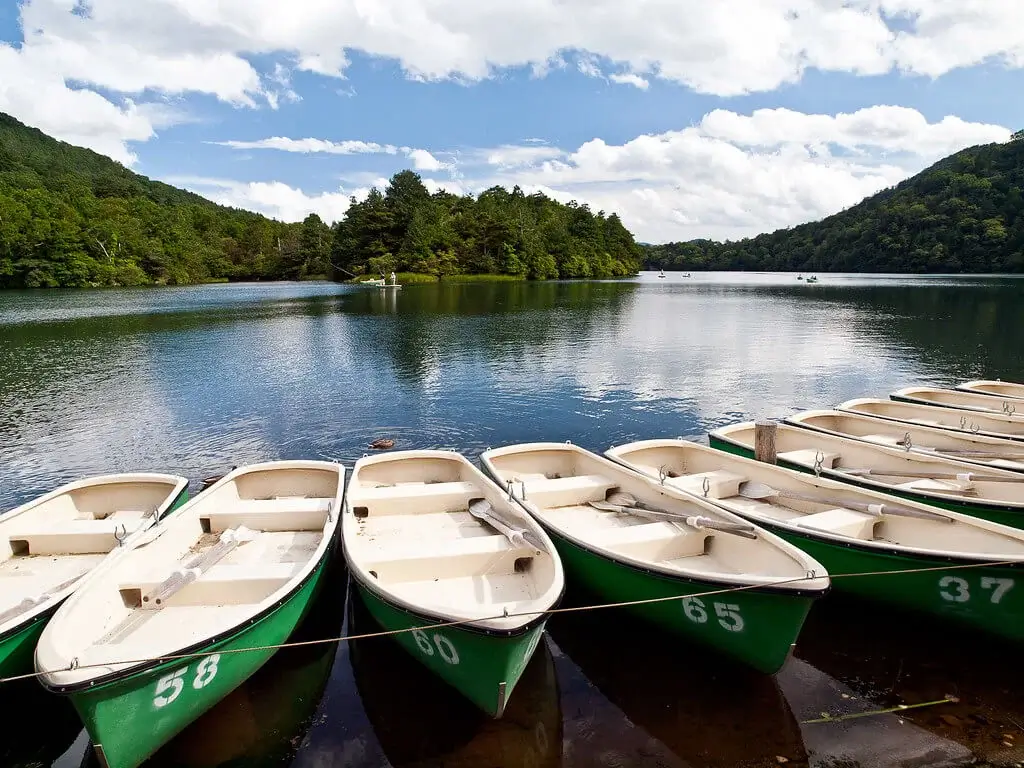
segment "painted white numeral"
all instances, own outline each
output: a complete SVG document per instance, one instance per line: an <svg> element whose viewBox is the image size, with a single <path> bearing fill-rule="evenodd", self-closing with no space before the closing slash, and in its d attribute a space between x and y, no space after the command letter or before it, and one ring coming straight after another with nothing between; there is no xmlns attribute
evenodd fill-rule
<svg viewBox="0 0 1024 768"><path fill-rule="evenodd" d="M715 612L718 617L719 623L724 629L734 632L738 632L742 630L744 626L743 620L739 613L739 605L735 604L729 604L715 603Z"/></svg>
<svg viewBox="0 0 1024 768"><path fill-rule="evenodd" d="M184 683L182 679L187 672L188 667L184 667L159 679L156 685L153 703L155 707L161 708L173 702L181 693L184 687Z"/></svg>
<svg viewBox="0 0 1024 768"><path fill-rule="evenodd" d="M420 630L414 630L412 634L421 652L422 652L428 656L434 656L434 649L426 633Z"/></svg>
<svg viewBox="0 0 1024 768"><path fill-rule="evenodd" d="M704 602L699 598L693 597L689 597L682 600L683 611L687 618L696 623L701 624L706 623L708 618Z"/></svg>
<svg viewBox="0 0 1024 768"><path fill-rule="evenodd" d="M441 658L450 665L457 665L459 662L459 656L453 644L445 636L434 634L434 643Z"/></svg>
<svg viewBox="0 0 1024 768"><path fill-rule="evenodd" d="M939 580L940 594L945 600L960 603L967 602L970 598L968 582L962 578L954 576L946 576Z"/></svg>
<svg viewBox="0 0 1024 768"><path fill-rule="evenodd" d="M981 589L994 589L991 595L991 603L998 604L1009 589L1014 586L1014 580L1005 578L981 577Z"/></svg>
<svg viewBox="0 0 1024 768"><path fill-rule="evenodd" d="M216 675L218 670L219 654L215 654L201 660L197 666L195 678L193 682L193 688L197 690L201 689L210 683Z"/></svg>

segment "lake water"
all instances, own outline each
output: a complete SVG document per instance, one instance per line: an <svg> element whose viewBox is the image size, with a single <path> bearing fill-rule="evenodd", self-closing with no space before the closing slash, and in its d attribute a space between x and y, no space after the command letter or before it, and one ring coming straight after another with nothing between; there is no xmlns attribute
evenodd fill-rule
<svg viewBox="0 0 1024 768"><path fill-rule="evenodd" d="M474 459L486 447L533 440L570 440L592 450L644 437L681 436L704 440L707 430L742 419L780 416L917 383L947 386L975 377L1024 380L1024 279L824 275L812 286L789 274L671 274L664 280L652 273L622 281L408 286L397 292L321 283L217 285L185 288L0 293L0 511L83 474L149 469L183 474L196 482L240 464L270 459L331 457L351 465L376 437L392 438L400 448L451 447ZM279 652L265 669L161 752L154 764L174 765L419 766L569 766L952 765L976 757L1009 766L1024 759L1024 701L1014 649L832 596L814 608L791 661L773 678L744 674L610 613L557 617L502 721L485 721L387 640ZM3 709L20 713L0 725L0 756L4 765L74 765L87 753L74 714L36 688L0 690ZM336 635L369 622L354 599L347 609L343 576L303 631L310 637ZM951 693L959 703L829 723L806 723L819 717L941 699Z"/></svg>

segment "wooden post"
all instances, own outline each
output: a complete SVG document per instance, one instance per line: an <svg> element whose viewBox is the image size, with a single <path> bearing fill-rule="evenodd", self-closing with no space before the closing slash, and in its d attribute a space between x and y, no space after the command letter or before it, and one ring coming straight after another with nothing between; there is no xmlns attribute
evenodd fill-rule
<svg viewBox="0 0 1024 768"><path fill-rule="evenodd" d="M760 420L755 423L755 460L776 465L776 442L777 424L769 420Z"/></svg>

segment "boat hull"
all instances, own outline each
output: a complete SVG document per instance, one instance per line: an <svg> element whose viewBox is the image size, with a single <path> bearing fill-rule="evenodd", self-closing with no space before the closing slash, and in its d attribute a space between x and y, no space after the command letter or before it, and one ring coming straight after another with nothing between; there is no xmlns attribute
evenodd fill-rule
<svg viewBox="0 0 1024 768"><path fill-rule="evenodd" d="M45 611L32 617L4 634L0 639L0 678L29 674L33 671L33 656L37 642L48 622L66 598L57 601ZM188 500L187 488L184 488L160 519L165 519ZM83 579L88 577L87 573Z"/></svg>
<svg viewBox="0 0 1024 768"><path fill-rule="evenodd" d="M894 489L874 483L864 482L842 473L823 470L821 476L828 479L840 481L850 485L921 503L986 520L1018 529L1024 529L1024 512L1014 507L1008 507L995 502L984 502L944 498L926 494ZM709 446L721 451L746 458L755 458L754 451L744 446L709 433ZM804 465L779 459L778 466L796 470L808 474L814 474L813 469Z"/></svg>
<svg viewBox="0 0 1024 768"><path fill-rule="evenodd" d="M711 591L728 589L730 585L667 575L634 567L606 557L585 548L548 529L562 559L568 578L577 582L588 591L608 603L627 602L680 596L678 600L667 600L626 607L631 613L667 631L713 649L764 673L773 674L779 670L789 655L814 600L824 594L767 588L749 589L706 597L685 597Z"/></svg>
<svg viewBox="0 0 1024 768"><path fill-rule="evenodd" d="M399 646L483 711L493 717L501 718L516 685L542 638L546 621L532 622L520 631L511 634L484 631L462 625L431 629L399 632L391 636ZM354 578L360 598L376 622L387 631L405 630L441 623L437 619L418 614L393 604Z"/></svg>
<svg viewBox="0 0 1024 768"><path fill-rule="evenodd" d="M955 567L983 562L972 558L957 559L886 551L850 544L842 544L796 533L788 529L757 521L764 527L804 550L828 568L835 590L920 614L928 614L1013 641L1024 639L1024 564L1016 565L960 568ZM927 568L944 569L914 573L892 573ZM845 578L845 574L877 574Z"/></svg>
<svg viewBox="0 0 1024 768"><path fill-rule="evenodd" d="M135 768L202 714L210 709L258 670L275 653L275 649L235 652L239 649L277 645L285 642L304 618L328 576L336 547L332 546L307 580L279 604L252 623L228 636L196 649L195 653L211 654L190 659L174 660L88 688L67 692L86 728L101 764L113 768ZM129 722L138 727L124 728Z"/></svg>

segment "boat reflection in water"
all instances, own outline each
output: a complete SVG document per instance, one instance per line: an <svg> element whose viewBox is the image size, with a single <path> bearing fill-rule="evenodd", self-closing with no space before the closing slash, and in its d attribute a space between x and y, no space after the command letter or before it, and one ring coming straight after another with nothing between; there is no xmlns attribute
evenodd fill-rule
<svg viewBox="0 0 1024 768"><path fill-rule="evenodd" d="M951 752L954 743L984 762L1002 766L1024 763L1024 677L1018 661L1020 645L987 637L928 616L910 616L890 608L835 594L812 610L794 653L803 662L848 686L852 694L865 702L862 708L868 709L937 701L953 695L958 701L898 712L898 716L908 722L900 728L900 750L916 727L931 736L928 742L922 741L921 752L935 755L941 749ZM855 708L849 701L835 703L845 709ZM858 722L876 721L881 718L870 718Z"/></svg>
<svg viewBox="0 0 1024 768"><path fill-rule="evenodd" d="M548 622L548 632L565 657L559 657L564 709L574 765L685 765L706 768L756 768L781 765L806 766L808 762L799 727L774 677L757 672L651 629L616 608L556 615ZM614 708L593 699L603 695Z"/></svg>
<svg viewBox="0 0 1024 768"><path fill-rule="evenodd" d="M299 750L314 720L338 650L336 643L322 643L305 646L279 649L261 669L173 739L145 763L146 768L211 768L224 765L265 766L287 765ZM340 636L344 614L344 601L338 597L345 594L344 569L335 565L328 574L329 580L310 609L310 613L288 640L298 642Z"/></svg>
<svg viewBox="0 0 1024 768"><path fill-rule="evenodd" d="M524 768L549 768L560 765L562 746L562 716L554 663L546 641L541 641L510 699L503 717L493 720L424 667L387 636L350 641L349 654L355 686L361 698L364 711L383 754L392 767L439 766L446 768ZM355 594L348 599L349 629L354 635L382 631Z"/></svg>
<svg viewBox="0 0 1024 768"><path fill-rule="evenodd" d="M7 768L35 768L52 763L72 747L83 730L81 722L69 700L49 694L33 678L0 685L0 712L4 713L0 721L0 766ZM84 749L85 740L83 735L82 745Z"/></svg>

